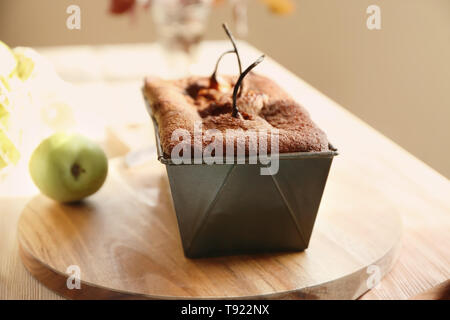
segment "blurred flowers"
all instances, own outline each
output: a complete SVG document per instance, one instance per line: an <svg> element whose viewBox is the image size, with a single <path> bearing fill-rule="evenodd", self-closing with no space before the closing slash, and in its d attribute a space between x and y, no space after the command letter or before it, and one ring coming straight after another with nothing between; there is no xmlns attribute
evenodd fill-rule
<svg viewBox="0 0 450 320"><path fill-rule="evenodd" d="M141 5L144 8L148 8L151 3L151 0L143 0L145 1L139 0L111 0L109 9L110 13L115 14L122 14L124 13L131 12L135 9L137 5Z"/></svg>
<svg viewBox="0 0 450 320"><path fill-rule="evenodd" d="M4 178L7 173L11 172L11 168L27 160L27 156L41 137L62 126L69 127L74 122L71 110L64 102L63 95L67 90L67 86L58 76L49 62L33 49L25 47L17 47L12 49L0 41L0 178Z"/></svg>
<svg viewBox="0 0 450 320"><path fill-rule="evenodd" d="M20 63L24 59L19 59L9 47L4 43L0 41L0 173L4 173L4 168L17 164L20 158L18 146L21 140L21 130L15 126L10 125L14 122L15 115L17 117L17 109L24 101L15 98L17 97L21 98L21 96L16 94L24 92L22 84L21 73L17 72Z"/></svg>
<svg viewBox="0 0 450 320"><path fill-rule="evenodd" d="M109 9L110 13L120 15L128 12L132 12L138 7L148 8L152 4L153 0L111 0ZM257 0L266 5L270 11L276 14L282 15L289 14L293 12L295 7L293 0ZM245 5L248 0L229 0L234 6L238 6ZM177 0L184 5L194 4L202 1L200 0ZM227 0L213 0L213 5L219 5L224 4Z"/></svg>
<svg viewBox="0 0 450 320"><path fill-rule="evenodd" d="M259 0L261 1L267 5L268 7L273 13L282 15L289 14L293 12L295 7L293 1L291 0Z"/></svg>
<svg viewBox="0 0 450 320"><path fill-rule="evenodd" d="M273 13L277 15L286 15L292 13L295 7L293 0L110 0L110 5L109 10L111 14L117 15L130 14L134 19L139 9L146 9L151 8L152 17L158 41L168 64L168 70L173 70L177 76L189 74L190 66L195 65L198 48L201 43L208 26L208 20L212 8L227 4L231 7L232 13L234 29L238 37L242 38L248 35L248 7L251 1L264 5Z"/></svg>

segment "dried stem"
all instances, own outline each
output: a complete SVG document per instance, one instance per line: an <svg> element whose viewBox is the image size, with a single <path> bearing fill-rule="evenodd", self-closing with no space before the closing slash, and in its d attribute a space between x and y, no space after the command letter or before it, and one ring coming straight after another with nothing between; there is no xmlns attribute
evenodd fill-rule
<svg viewBox="0 0 450 320"><path fill-rule="evenodd" d="M233 46L234 50L229 50L221 54L218 59L216 63L214 71L210 78L210 87L217 89L219 86L217 79L217 73L218 67L220 62L224 56L230 53L235 53L237 58L239 70L239 78L234 86L233 93L233 100L232 117L238 118L240 115L237 105L237 98L243 90L243 80L246 75L264 59L264 55L261 56L242 73L242 66L240 57L239 52L237 48L236 42L233 36L225 22L222 25Z"/></svg>
<svg viewBox="0 0 450 320"><path fill-rule="evenodd" d="M237 99L239 88L242 87L242 83L245 76L254 68L260 63L262 62L266 55L262 55L254 62L242 73L240 75L234 87L233 94L233 101L232 116L236 118L238 118L240 114L237 105Z"/></svg>
<svg viewBox="0 0 450 320"><path fill-rule="evenodd" d="M234 48L234 51L236 54L237 59L239 68L239 73L241 76L242 72L242 68L240 56L236 45L236 42L233 36L226 23L222 23L224 24L222 25Z"/></svg>
<svg viewBox="0 0 450 320"><path fill-rule="evenodd" d="M210 78L210 87L213 88L217 89L219 86L217 79L217 72L218 66L222 58L227 54L231 53L235 53L237 58L239 70L239 75L243 74L242 73L242 66L240 57L234 37L228 27L224 22L222 25L233 46L234 50L229 50L221 54L221 55L216 63L216 65L213 73ZM241 89L239 92L239 96L242 91L242 87L241 85Z"/></svg>
<svg viewBox="0 0 450 320"><path fill-rule="evenodd" d="M230 53L234 53L236 51L232 50L229 50L221 54L216 63L214 71L210 78L210 87L216 89L218 89L218 85L217 76L216 76L219 64L222 58L226 55Z"/></svg>

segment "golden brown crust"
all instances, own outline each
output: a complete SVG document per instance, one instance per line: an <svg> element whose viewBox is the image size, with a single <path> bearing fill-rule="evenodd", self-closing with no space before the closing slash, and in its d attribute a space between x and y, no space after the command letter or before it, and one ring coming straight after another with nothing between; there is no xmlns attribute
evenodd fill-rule
<svg viewBox="0 0 450 320"><path fill-rule="evenodd" d="M232 89L236 78L228 76L221 79L221 86L218 90L209 88L209 79L205 77L193 77L176 80L165 80L150 77L145 80L144 94L151 107L154 116L159 126L160 139L164 153L170 155L173 148L178 142L171 139L174 129L186 129L194 138L194 125L201 122L203 131L210 129L219 130L225 136L226 129L240 129L244 130L235 134L237 138L250 130L260 131L266 129L269 135L277 129L279 138L279 153L318 151L328 151L328 142L325 133L313 123L307 111L295 101L273 81L263 76L250 73L245 80L244 90L236 103L243 117L237 118L231 117L232 103ZM224 138L224 154L228 143L236 150L235 141L228 141ZM211 142L204 138L202 149ZM247 155L249 151L249 144L246 140L245 150ZM270 142L267 149L270 153Z"/></svg>

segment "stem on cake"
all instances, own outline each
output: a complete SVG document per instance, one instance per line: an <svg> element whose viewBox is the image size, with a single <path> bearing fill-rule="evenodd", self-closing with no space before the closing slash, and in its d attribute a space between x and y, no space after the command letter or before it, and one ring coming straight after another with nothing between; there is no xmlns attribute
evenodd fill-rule
<svg viewBox="0 0 450 320"><path fill-rule="evenodd" d="M229 50L221 54L216 63L214 71L210 78L210 88L218 89L219 85L217 80L217 76L216 76L219 64L222 58L226 55L231 53L235 53L235 51L233 50Z"/></svg>
<svg viewBox="0 0 450 320"><path fill-rule="evenodd" d="M224 24L222 25L234 48L234 51L236 55L238 63L239 69L239 74L242 74L242 68L241 61L238 49L237 48L236 42L233 36L226 23L222 23Z"/></svg>
<svg viewBox="0 0 450 320"><path fill-rule="evenodd" d="M225 54L234 53L236 54L239 70L239 75L243 74L242 73L242 66L240 57L234 37L228 27L226 23L223 23L222 26L226 33L232 44L234 49L224 52L219 58L216 64L216 66L214 72L211 76L210 79L210 87L214 88L218 88L218 84L216 74L219 63ZM241 84L241 89L239 92L239 96L242 91L243 86Z"/></svg>
<svg viewBox="0 0 450 320"><path fill-rule="evenodd" d="M237 99L239 88L242 87L242 83L245 76L254 68L260 63L262 62L265 57L264 53L262 56L261 56L246 69L245 69L243 73L241 73L234 87L233 92L233 101L232 116L236 118L238 118L240 114L237 105Z"/></svg>

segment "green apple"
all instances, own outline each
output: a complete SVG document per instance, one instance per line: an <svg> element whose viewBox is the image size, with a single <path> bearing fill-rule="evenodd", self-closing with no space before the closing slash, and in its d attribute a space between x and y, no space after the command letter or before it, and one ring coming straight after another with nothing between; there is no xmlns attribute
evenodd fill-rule
<svg viewBox="0 0 450 320"><path fill-rule="evenodd" d="M29 164L30 173L33 180L42 193L55 200L62 202L73 202L78 201L96 192L103 184L106 178L108 169L108 164L106 156L102 149L94 142L83 136L76 134L57 133L41 142L32 155Z"/></svg>

